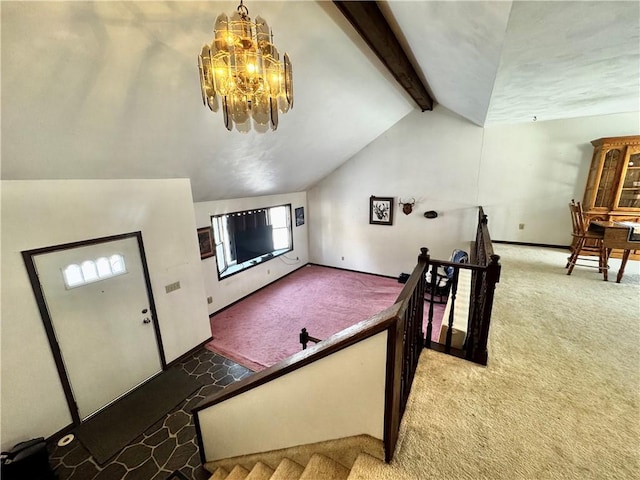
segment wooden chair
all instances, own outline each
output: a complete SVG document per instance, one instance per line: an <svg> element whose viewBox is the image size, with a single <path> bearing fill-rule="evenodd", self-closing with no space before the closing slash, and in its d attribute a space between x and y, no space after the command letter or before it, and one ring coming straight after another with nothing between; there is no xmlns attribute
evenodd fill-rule
<svg viewBox="0 0 640 480"><path fill-rule="evenodd" d="M581 204L573 199L569 205L572 221L573 230L572 234L573 238L573 244L572 251L565 268L568 268L567 275L571 275L575 265L596 268L602 273L605 281L608 280L608 270L606 250L604 246L604 233L598 232L590 231L584 216ZM579 261L587 261L598 262L598 266L577 262ZM596 255L598 258L591 258Z"/></svg>

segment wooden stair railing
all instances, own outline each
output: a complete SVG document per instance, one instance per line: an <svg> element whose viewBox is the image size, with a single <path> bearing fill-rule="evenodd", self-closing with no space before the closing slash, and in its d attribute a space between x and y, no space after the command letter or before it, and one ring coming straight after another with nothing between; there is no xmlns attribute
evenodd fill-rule
<svg viewBox="0 0 640 480"><path fill-rule="evenodd" d="M394 305L375 315L334 335L311 348L299 352L275 365L231 385L220 392L206 398L192 410L202 464L209 460L206 451L200 414L208 409L224 402L232 402L238 397L272 381L298 371L304 367L370 339L381 333L386 332L386 365L384 375L384 409L382 413L383 441L385 453L385 461L391 461L397 441L401 421L410 391L420 352L423 347L422 322L425 274L429 262L428 249L422 248L417 264ZM224 442L224 432L209 433L209 440ZM248 422L239 427L243 430L252 429Z"/></svg>
<svg viewBox="0 0 640 480"><path fill-rule="evenodd" d="M466 351L466 359L486 366L488 358L487 344L491 320L494 296L496 285L500 281L501 266L499 262L500 257L494 253L493 246L488 227L488 218L480 205L478 215L478 221L476 237L472 254L471 261L484 267L484 271L475 271L472 277L472 289L471 293L472 301L470 308L469 326L470 336L467 342Z"/></svg>
<svg viewBox="0 0 640 480"><path fill-rule="evenodd" d="M401 357L404 363L401 370L400 396L400 418L402 418L408 398L421 351L424 345L423 330L424 299L426 284L426 272L429 265L428 249L423 247L419 256L417 264L396 301L403 305L399 313L402 317L404 325L402 344L402 353Z"/></svg>
<svg viewBox="0 0 640 480"><path fill-rule="evenodd" d="M488 220L481 206L479 210L476 238L471 252L470 263L461 264L438 260L430 260L433 270L441 266L454 268L454 272L447 306L449 315L442 320L447 329L444 343L432 342L433 299L425 299L429 304L425 342L425 347L433 349L481 364L486 366L488 359L487 345L490 326L495 288L500 278L501 266L499 262L500 258L494 252L488 228ZM470 295L468 306L461 302L466 310L457 312L461 300L458 296L460 274L464 271L470 271L469 285ZM453 345L452 337L454 333L454 317L460 313L466 314L466 324L465 339L463 345Z"/></svg>

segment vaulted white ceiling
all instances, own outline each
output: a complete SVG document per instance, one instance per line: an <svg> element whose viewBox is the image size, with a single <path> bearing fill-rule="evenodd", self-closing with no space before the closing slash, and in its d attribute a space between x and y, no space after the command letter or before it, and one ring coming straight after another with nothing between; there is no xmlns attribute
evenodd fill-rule
<svg viewBox="0 0 640 480"><path fill-rule="evenodd" d="M203 43L209 42L216 15L235 11L236 2L1 2L2 64L2 179L149 178L189 177L195 202L305 190L344 162L417 107L330 1L246 1L251 16L263 16L273 29L276 46L289 53L294 65L294 109L281 116L278 131L264 134L229 132L224 128L221 114L212 114L201 103L196 58ZM379 1L379 5L421 76L427 82L436 102L480 126L574 117L640 111L640 7L638 2Z"/></svg>

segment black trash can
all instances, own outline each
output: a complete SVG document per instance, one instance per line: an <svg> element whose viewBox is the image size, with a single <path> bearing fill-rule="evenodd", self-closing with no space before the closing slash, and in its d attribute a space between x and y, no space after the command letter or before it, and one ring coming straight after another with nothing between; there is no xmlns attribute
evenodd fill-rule
<svg viewBox="0 0 640 480"><path fill-rule="evenodd" d="M1 454L1 476L2 480L51 480L57 479L49 464L49 456L44 438L38 438L19 443L10 450Z"/></svg>

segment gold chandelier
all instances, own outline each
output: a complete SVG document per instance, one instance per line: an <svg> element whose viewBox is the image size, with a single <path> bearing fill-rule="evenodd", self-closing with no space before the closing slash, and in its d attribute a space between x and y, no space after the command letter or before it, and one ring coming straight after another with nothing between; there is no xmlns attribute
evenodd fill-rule
<svg viewBox="0 0 640 480"><path fill-rule="evenodd" d="M248 132L253 122L255 130L263 132L270 126L272 130L276 130L278 125L278 110L285 114L293 105L293 90L292 67L286 52L281 62L278 50L273 44L273 37L266 21L258 16L254 23L248 15L248 10L241 0L236 12L229 18L223 13L217 17L214 28L214 37L210 45L205 44L199 57L199 68L203 103L216 113L221 106L226 127L230 132L235 124L237 131Z"/></svg>

